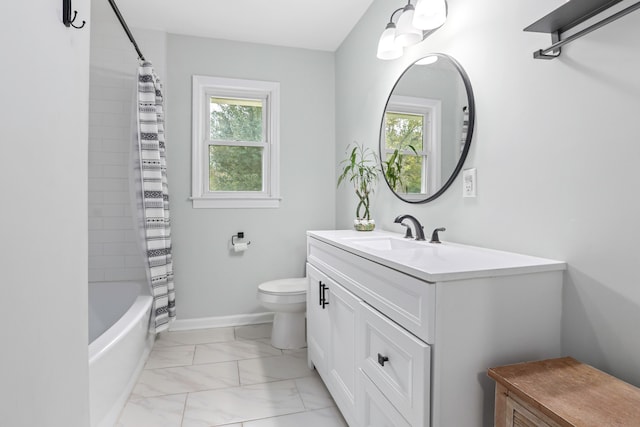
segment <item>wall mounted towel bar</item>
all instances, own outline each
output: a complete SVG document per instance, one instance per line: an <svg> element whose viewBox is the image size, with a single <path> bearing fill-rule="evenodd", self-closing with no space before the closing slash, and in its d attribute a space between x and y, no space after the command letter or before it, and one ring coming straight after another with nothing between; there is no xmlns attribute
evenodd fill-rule
<svg viewBox="0 0 640 427"><path fill-rule="evenodd" d="M561 35L565 32L579 24L603 12L623 0L571 0L555 10L524 29L523 31L548 33L551 34L553 44L549 47L545 49L541 49L533 53L534 59L553 59L560 56L562 46L571 42L622 17L640 8L640 1L619 11L576 33L561 40Z"/></svg>

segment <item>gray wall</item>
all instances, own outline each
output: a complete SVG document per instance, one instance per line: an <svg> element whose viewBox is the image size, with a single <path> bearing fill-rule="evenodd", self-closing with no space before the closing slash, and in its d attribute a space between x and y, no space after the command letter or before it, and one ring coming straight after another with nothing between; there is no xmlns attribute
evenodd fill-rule
<svg viewBox="0 0 640 427"><path fill-rule="evenodd" d="M379 186L373 205L374 218L381 228L402 231L391 221L399 213L415 214L429 230L442 225L448 229L442 236L446 240L565 260L569 263L563 291L563 334L564 352L640 386L640 335L636 332L640 321L640 257L636 241L640 233L640 209L635 182L640 151L636 131L640 108L640 83L637 72L640 62L637 47L640 13L630 15L569 45L560 59L549 61L531 59L533 51L550 45L550 36L523 32L523 28L563 3L559 1L519 2L460 0L449 0L449 18L444 27L426 41L410 49L400 60L386 62L375 59L377 40L393 9L402 6L402 1L376 0L336 54L336 161L341 160L345 145L356 139L376 148L380 119L388 91L404 67L427 52L444 52L458 59L469 74L476 95L477 125L466 167L477 167L478 198L463 200L460 176L443 196L430 204L413 206L399 202L383 184ZM350 228L356 201L352 192L342 188L337 194L336 217L338 228Z"/></svg>
<svg viewBox="0 0 640 427"><path fill-rule="evenodd" d="M167 47L168 85L167 99L171 109L167 117L167 141L168 172L171 200L177 310L177 318L182 320L263 312L256 299L257 285L264 280L305 275L305 230L334 228L335 200L334 57L333 53L173 35L169 35ZM191 78L193 74L281 82L280 135L280 177L282 202L279 209L193 209L189 200L191 193ZM229 251L230 237L242 230L251 244L248 251L238 254Z"/></svg>
<svg viewBox="0 0 640 427"><path fill-rule="evenodd" d="M87 171L88 96L89 78L89 30L67 29L61 22L61 2L39 1L12 3L11 12L17 19L4 19L0 41L3 63L0 72L2 94L0 101L0 120L2 132L2 154L0 158L0 193L3 199L0 214L3 325L0 329L0 384L0 425L19 427L44 426L86 427L89 423L87 334ZM79 11L78 20L88 20L91 8L88 0L76 0L73 7Z"/></svg>

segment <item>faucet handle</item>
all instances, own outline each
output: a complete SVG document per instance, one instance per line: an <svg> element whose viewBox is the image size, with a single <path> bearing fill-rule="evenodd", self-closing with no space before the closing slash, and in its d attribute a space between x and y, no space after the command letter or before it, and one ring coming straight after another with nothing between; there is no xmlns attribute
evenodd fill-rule
<svg viewBox="0 0 640 427"><path fill-rule="evenodd" d="M401 222L400 224L404 227L406 228L406 230L404 238L412 239L413 237L411 229L411 227L407 224Z"/></svg>
<svg viewBox="0 0 640 427"><path fill-rule="evenodd" d="M433 231L431 239L429 243L440 243L438 232L442 232L446 231L446 228L442 227L438 228L437 228Z"/></svg>

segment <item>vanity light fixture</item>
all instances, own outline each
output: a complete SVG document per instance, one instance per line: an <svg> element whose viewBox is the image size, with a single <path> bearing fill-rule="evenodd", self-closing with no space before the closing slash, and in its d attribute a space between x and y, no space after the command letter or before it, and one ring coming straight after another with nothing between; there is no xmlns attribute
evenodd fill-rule
<svg viewBox="0 0 640 427"><path fill-rule="evenodd" d="M379 40L377 52L378 59L389 60L396 59L402 56L403 48L420 42L431 32L443 25L446 19L447 13L447 7L446 0L418 0L416 7L408 0L407 5L402 8L396 9L392 14L388 23ZM394 17L401 12L396 22L394 22Z"/></svg>

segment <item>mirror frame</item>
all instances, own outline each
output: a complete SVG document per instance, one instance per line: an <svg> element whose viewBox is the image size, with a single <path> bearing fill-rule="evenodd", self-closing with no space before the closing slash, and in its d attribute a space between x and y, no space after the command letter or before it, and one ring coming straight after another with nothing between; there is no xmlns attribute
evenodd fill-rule
<svg viewBox="0 0 640 427"><path fill-rule="evenodd" d="M383 110L379 132L379 147L380 161L383 162L383 151L382 147L384 134L385 116L389 102L394 91L399 82L402 78L417 62L426 57L431 56L436 56L447 59L454 67L458 72L463 82L467 94L469 119L468 129L464 148L457 163L455 168L445 183L434 194L423 199L415 200L406 199L396 192L391 186L387 179L386 175L382 173L384 179L392 193L402 201L413 204L420 204L430 202L441 196L452 184L462 169L470 148L475 124L475 100L470 80L467 74L460 64L452 57L446 54L438 53L431 53L419 58L407 67L397 79L390 92Z"/></svg>

